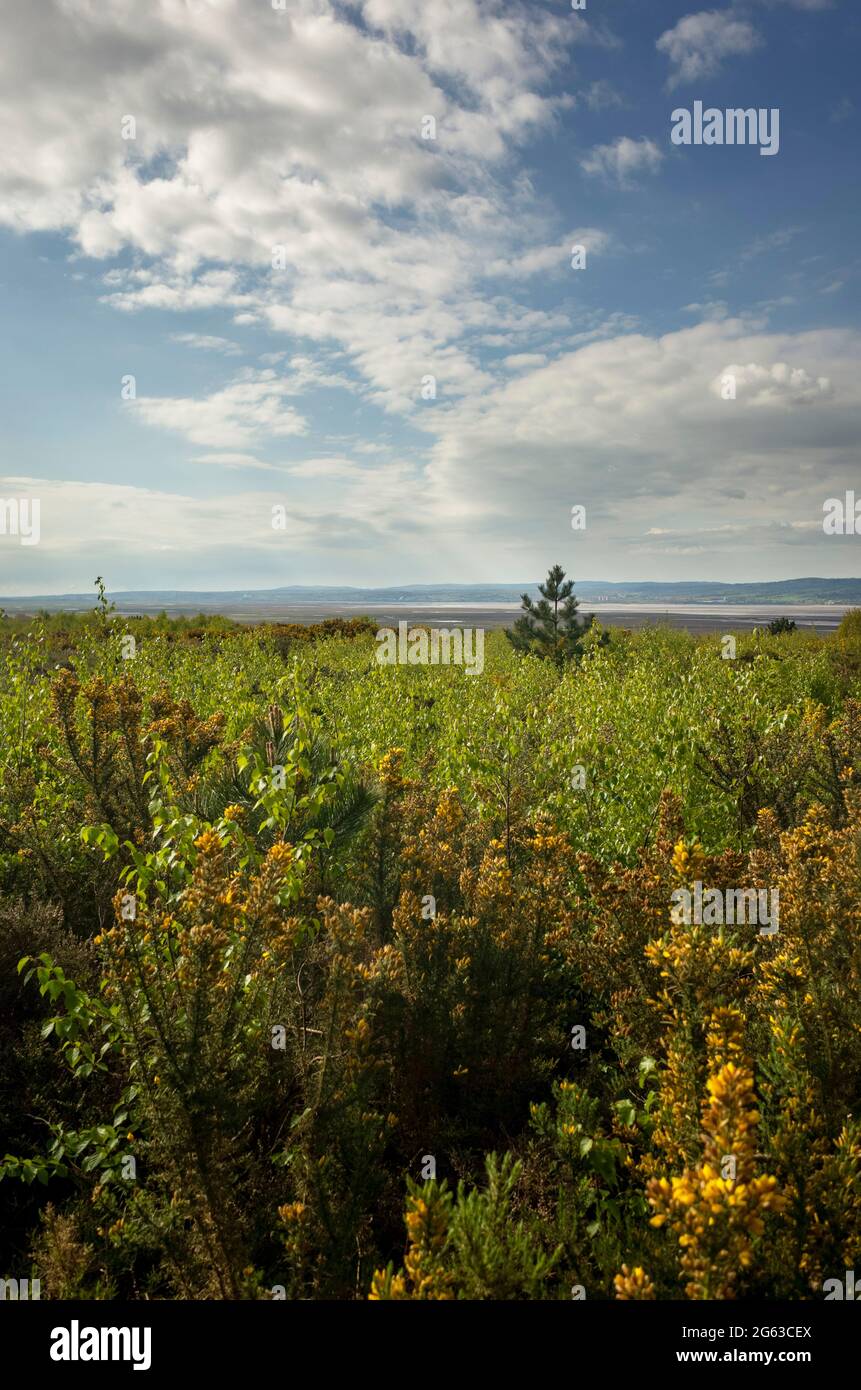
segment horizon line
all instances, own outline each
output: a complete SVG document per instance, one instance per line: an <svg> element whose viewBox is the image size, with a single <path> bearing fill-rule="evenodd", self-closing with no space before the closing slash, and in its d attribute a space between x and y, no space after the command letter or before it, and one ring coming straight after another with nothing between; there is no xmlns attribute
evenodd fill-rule
<svg viewBox="0 0 861 1390"><path fill-rule="evenodd" d="M501 580L469 581L428 581L402 583L368 584L342 583L284 583L265 586L238 585L231 588L134 588L105 589L106 596L153 596L173 594L192 595L233 595L278 592L286 590L380 592L438 589L537 588L545 579L522 581ZM764 587L785 584L814 582L832 585L861 583L861 576L841 576L804 575L767 579L720 580L708 579L624 579L618 580L582 578L574 584L637 588L658 587L709 587L733 589L755 586ZM0 595L0 604L41 600L98 598L89 590L66 590L57 592Z"/></svg>

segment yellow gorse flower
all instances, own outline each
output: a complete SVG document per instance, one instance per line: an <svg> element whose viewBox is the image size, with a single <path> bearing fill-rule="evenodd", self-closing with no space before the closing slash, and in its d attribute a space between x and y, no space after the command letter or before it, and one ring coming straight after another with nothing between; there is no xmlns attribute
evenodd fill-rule
<svg viewBox="0 0 861 1390"><path fill-rule="evenodd" d="M704 1145L701 1161L677 1176L650 1179L646 1192L654 1213L650 1224L657 1229L667 1225L674 1231L681 1254L679 1266L686 1281L685 1296L695 1299L735 1297L739 1272L751 1266L753 1259L753 1241L764 1233L766 1213L783 1211L787 1200L777 1192L777 1178L756 1173L756 1135L759 1119L752 1072L744 1062L726 1061L708 1079L702 1119ZM735 1010L722 1010L712 1016L709 1035L719 1052L738 1054L742 1020Z"/></svg>

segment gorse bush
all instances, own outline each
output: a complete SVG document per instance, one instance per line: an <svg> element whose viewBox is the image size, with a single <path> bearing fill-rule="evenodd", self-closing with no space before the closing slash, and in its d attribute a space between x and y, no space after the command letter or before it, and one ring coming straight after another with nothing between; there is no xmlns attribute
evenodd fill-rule
<svg viewBox="0 0 861 1390"><path fill-rule="evenodd" d="M861 1257L861 640L852 620L827 641L799 631L739 636L736 660L723 660L719 640L660 630L583 640L574 663L517 652L501 633L491 635L480 680L455 667L378 666L369 624L332 622L315 632L120 618L104 603L91 617L5 622L0 722L3 752L0 798L0 1194L5 1264L41 1278L43 1297L410 1300L813 1298ZM679 919L676 895L724 905L741 893L771 895L780 927L765 933L745 914Z"/></svg>

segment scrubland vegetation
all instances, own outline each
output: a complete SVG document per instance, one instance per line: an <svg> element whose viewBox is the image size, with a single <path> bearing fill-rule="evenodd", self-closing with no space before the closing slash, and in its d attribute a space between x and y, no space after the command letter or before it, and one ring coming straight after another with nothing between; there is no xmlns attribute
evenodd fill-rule
<svg viewBox="0 0 861 1390"><path fill-rule="evenodd" d="M327 631L120 618L103 602L92 617L3 621L0 709L0 1200L6 1272L39 1277L46 1298L336 1299L815 1298L861 1256L861 613L828 640L800 632L738 636L735 660L722 660L720 640L666 630L586 632L576 659L563 664L515 651L502 634L490 634L480 678L456 667L378 666L369 624L330 625ZM695 883L780 889L780 931L672 922L672 892Z"/></svg>

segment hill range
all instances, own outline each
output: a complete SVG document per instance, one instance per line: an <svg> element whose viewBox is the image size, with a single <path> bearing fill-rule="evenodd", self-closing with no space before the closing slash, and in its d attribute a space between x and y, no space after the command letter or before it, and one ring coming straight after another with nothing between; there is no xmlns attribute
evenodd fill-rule
<svg viewBox="0 0 861 1390"><path fill-rule="evenodd" d="M523 592L538 597L536 581L517 583L424 584L377 587L290 585L267 589L200 590L134 590L110 592L108 596L120 611L234 612L247 607L249 618L257 610L308 605L317 609L330 605L335 609L404 605L412 608L443 605L519 605ZM577 580L575 590L580 602L619 605L635 604L658 608L675 605L861 605L861 578L807 578L727 584L716 581L627 581ZM80 611L94 606L94 593L79 593L0 597L0 604L7 612Z"/></svg>

